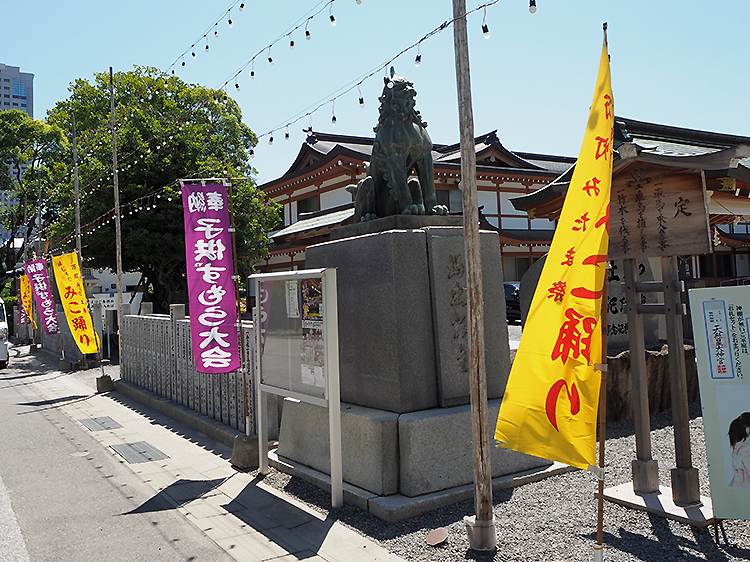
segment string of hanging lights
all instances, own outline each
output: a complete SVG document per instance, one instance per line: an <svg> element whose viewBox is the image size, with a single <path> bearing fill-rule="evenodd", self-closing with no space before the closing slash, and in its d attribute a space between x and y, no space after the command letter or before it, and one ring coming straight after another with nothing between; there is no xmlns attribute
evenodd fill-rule
<svg viewBox="0 0 750 562"><path fill-rule="evenodd" d="M209 40L208 38L212 31L216 40L219 36L219 25L225 18L229 27L233 28L232 11L239 3L238 11L242 12L245 6L244 1L240 0L233 0L232 4L217 18L206 29L203 34L194 41L189 48L182 52L170 66L171 74L175 75L175 70L180 62L182 67L186 67L185 56L190 54L194 60L197 58L196 52L196 45L205 44L205 52L209 52Z"/></svg>
<svg viewBox="0 0 750 562"><path fill-rule="evenodd" d="M330 104L332 108L331 122L334 126L337 122L334 110L336 100L356 89L359 95L358 99L360 107L365 107L365 102L360 86L366 81L382 71L388 76L388 67L406 53L416 48L418 53L413 64L418 67L422 62L421 50L421 44L435 35L454 24L457 18L446 21L429 32L414 43L403 49L397 54L375 68L308 107L267 132L258 135L258 139L268 138L268 144L273 144L273 131L284 128L288 128L306 118L310 119L310 126L308 131L312 131L312 115L324 107ZM489 28L486 22L486 9L500 1L492 0L468 11L460 17L462 19L479 10L483 10L485 15L482 24L482 32L485 38L490 38ZM250 150L250 155L254 156L254 151ZM227 82L221 88L225 90ZM532 4L536 0L531 0Z"/></svg>
<svg viewBox="0 0 750 562"><path fill-rule="evenodd" d="M329 14L329 20L332 26L336 26L336 20L332 11L332 7L335 0L323 0L309 11L268 45L259 50L255 55L236 70L218 89L224 89L233 82L236 90L240 92L239 76L250 66L250 78L254 80L255 76L254 62L257 58L265 53L270 66L275 64L270 53L272 48L279 42L289 40L289 49L294 51L295 42L292 36L295 32L303 28L306 40L311 40L312 34L308 28L313 19L328 8ZM356 3L361 5L361 0Z"/></svg>

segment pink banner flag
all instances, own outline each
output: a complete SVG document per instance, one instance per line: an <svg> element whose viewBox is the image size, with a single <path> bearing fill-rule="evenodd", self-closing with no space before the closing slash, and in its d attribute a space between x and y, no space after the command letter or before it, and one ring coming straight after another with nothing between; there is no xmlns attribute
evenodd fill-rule
<svg viewBox="0 0 750 562"><path fill-rule="evenodd" d="M198 372L216 374L236 371L240 366L240 361L237 330L237 306L234 282L232 278L233 266L231 237L226 186L219 184L185 184L182 189L186 243L187 276L190 311L192 345L195 365Z"/></svg>
<svg viewBox="0 0 750 562"><path fill-rule="evenodd" d="M45 263L44 259L38 259L24 264L25 269L30 282L33 296L39 310L41 322L43 326L46 335L51 335L59 333L59 326L53 298Z"/></svg>

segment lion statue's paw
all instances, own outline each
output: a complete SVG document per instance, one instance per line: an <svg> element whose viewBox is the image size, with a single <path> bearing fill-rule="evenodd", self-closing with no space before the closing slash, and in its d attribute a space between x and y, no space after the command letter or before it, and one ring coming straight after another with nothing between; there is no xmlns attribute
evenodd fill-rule
<svg viewBox="0 0 750 562"><path fill-rule="evenodd" d="M430 213L430 214L434 215L447 216L448 214L448 208L444 205L435 205L432 209Z"/></svg>
<svg viewBox="0 0 750 562"><path fill-rule="evenodd" d="M372 213L369 213L365 214L361 217L360 222L366 222L364 221L374 220L378 218L376 214Z"/></svg>
<svg viewBox="0 0 750 562"><path fill-rule="evenodd" d="M423 205L412 204L410 205L406 205L403 209L401 215L421 215L425 214Z"/></svg>

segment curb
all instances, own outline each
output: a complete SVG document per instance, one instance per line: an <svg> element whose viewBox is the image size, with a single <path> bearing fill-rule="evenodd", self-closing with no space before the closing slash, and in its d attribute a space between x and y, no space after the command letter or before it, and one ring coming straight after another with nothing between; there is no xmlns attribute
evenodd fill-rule
<svg viewBox="0 0 750 562"><path fill-rule="evenodd" d="M240 436L245 437L244 433L229 427L219 422L195 412L186 407L141 388L121 379L115 381L115 391L179 422L201 433L230 448L234 447L235 437Z"/></svg>

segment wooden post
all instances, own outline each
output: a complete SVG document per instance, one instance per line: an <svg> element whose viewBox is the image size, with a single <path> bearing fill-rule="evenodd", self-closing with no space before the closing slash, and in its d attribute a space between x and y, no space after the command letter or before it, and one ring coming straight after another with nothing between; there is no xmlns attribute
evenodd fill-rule
<svg viewBox="0 0 750 562"><path fill-rule="evenodd" d="M476 186L476 161L470 81L465 0L453 0L454 40L459 111L464 228L468 293L470 394L471 404L474 475L475 518L465 518L470 547L476 550L493 550L497 543L492 507L492 490L490 456L490 436L488 420L484 339L483 302Z"/></svg>
<svg viewBox="0 0 750 562"><path fill-rule="evenodd" d="M677 260L677 256L661 257L667 335L669 351L669 365L671 398L674 429L676 468L671 470L672 492L675 504L688 505L700 503L698 470L692 467L690 442L686 371L683 336L681 290Z"/></svg>
<svg viewBox="0 0 750 562"><path fill-rule="evenodd" d="M113 153L113 176L115 215L116 243L116 258L117 292L118 330L118 350L121 349L122 296L122 260L121 237L121 227L118 178L117 147L116 130L115 107L113 79L113 70L110 66L110 94L111 116L112 147Z"/></svg>
<svg viewBox="0 0 750 562"><path fill-rule="evenodd" d="M638 278L636 259L628 258L624 260L625 291L627 304L628 330L630 353L630 368L631 372L636 444L636 460L632 461L632 473L634 493L654 493L659 491L658 462L652 458L650 435L650 420L648 396L648 386L645 356L645 341L642 315L636 310L641 300L641 294L635 289Z"/></svg>

